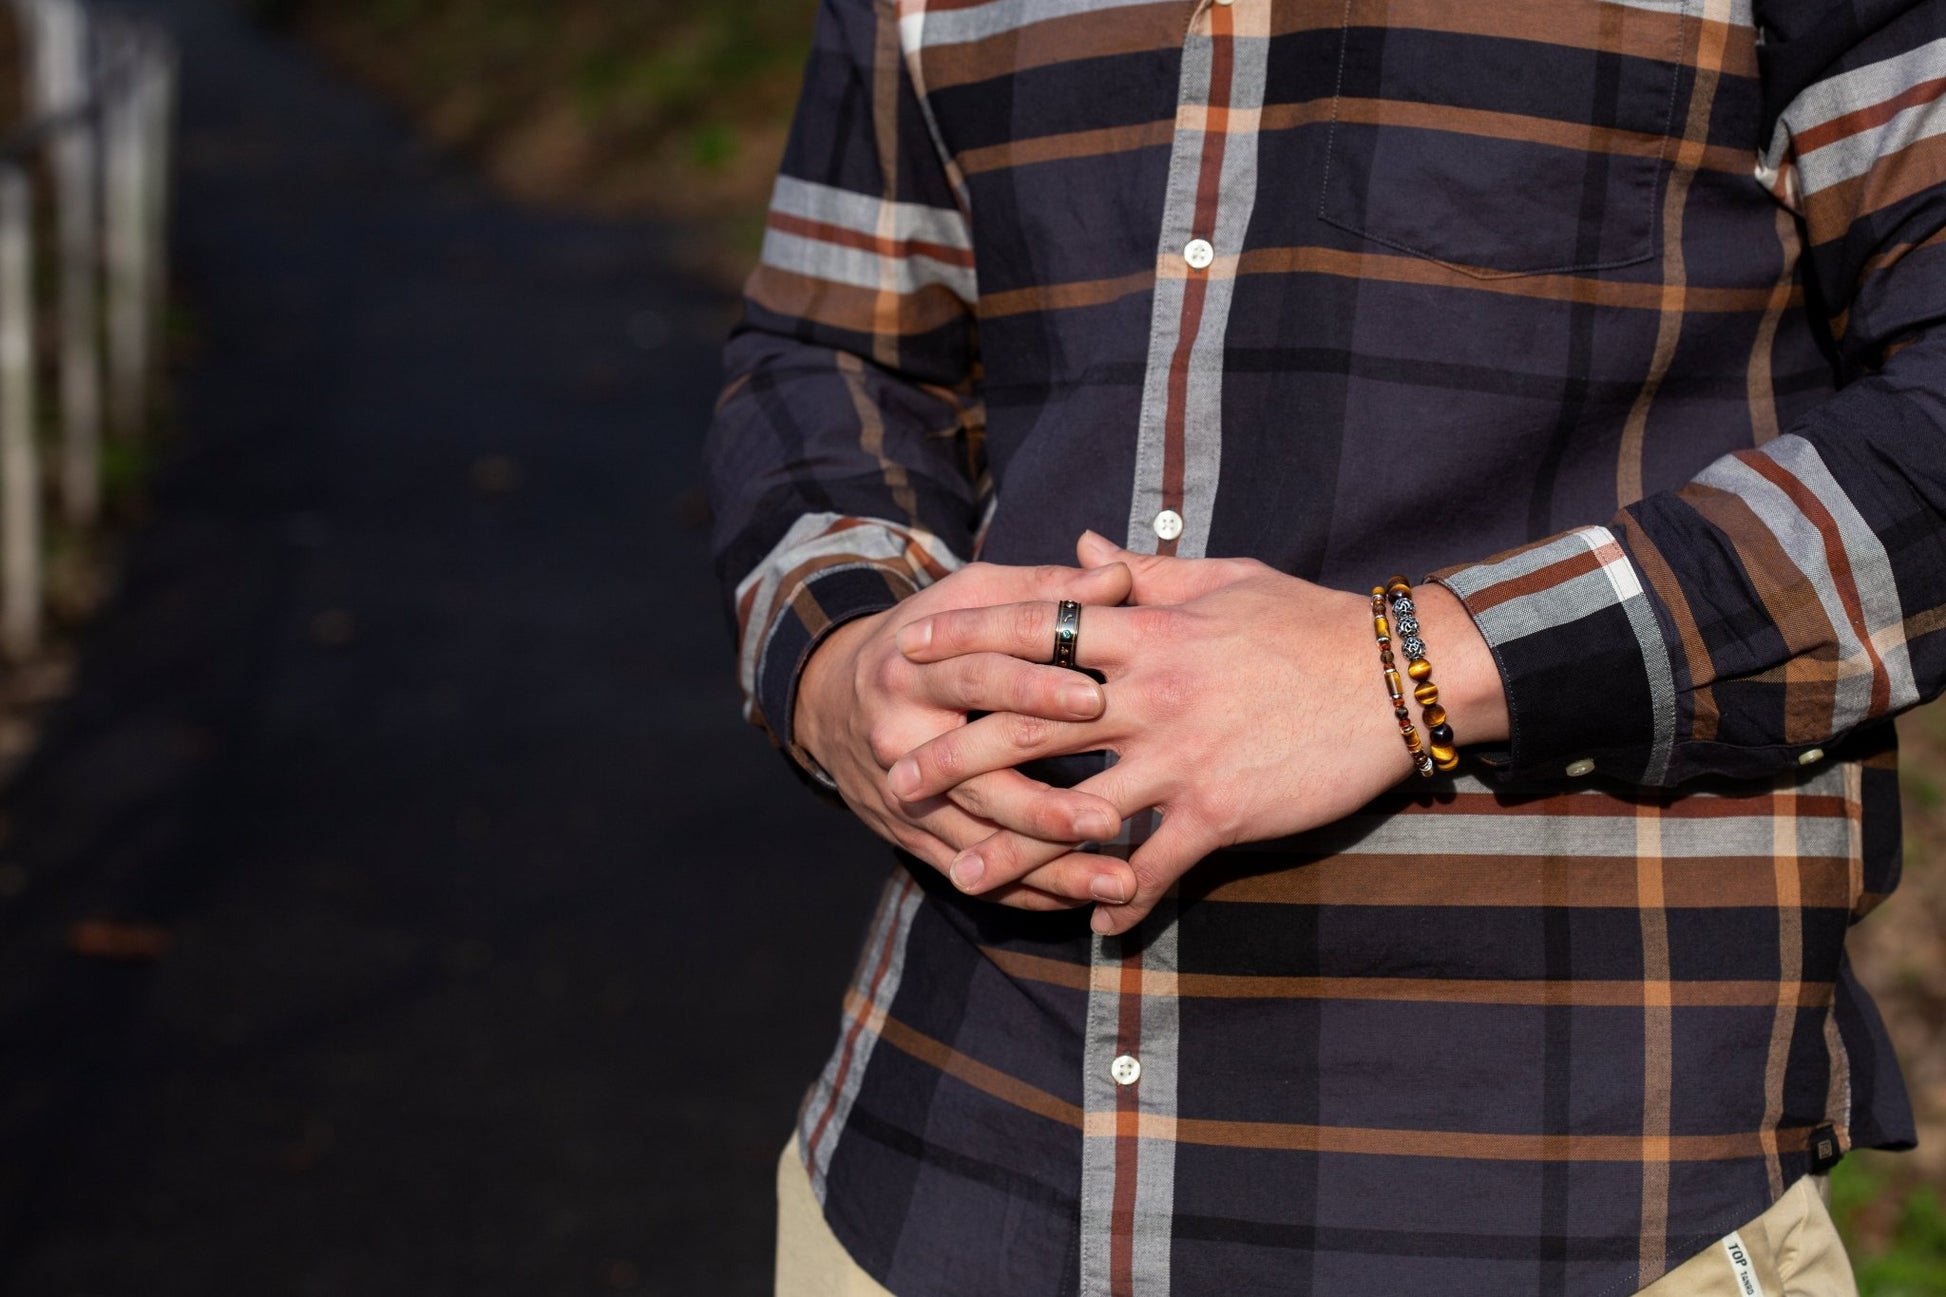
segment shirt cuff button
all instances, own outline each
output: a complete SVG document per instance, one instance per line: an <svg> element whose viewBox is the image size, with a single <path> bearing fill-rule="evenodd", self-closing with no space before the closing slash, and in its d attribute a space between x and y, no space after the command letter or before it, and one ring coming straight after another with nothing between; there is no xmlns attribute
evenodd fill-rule
<svg viewBox="0 0 1946 1297"><path fill-rule="evenodd" d="M1824 758L1826 754L1821 747L1813 747L1797 755L1797 763L1801 766L1808 766Z"/></svg>
<svg viewBox="0 0 1946 1297"><path fill-rule="evenodd" d="M1567 776L1576 778L1588 775L1594 771L1595 763L1593 759L1583 758L1572 762L1564 769Z"/></svg>

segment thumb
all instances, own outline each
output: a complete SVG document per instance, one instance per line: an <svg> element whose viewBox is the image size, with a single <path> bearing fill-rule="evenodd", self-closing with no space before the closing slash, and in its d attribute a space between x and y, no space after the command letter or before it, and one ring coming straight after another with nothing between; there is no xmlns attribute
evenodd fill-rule
<svg viewBox="0 0 1946 1297"><path fill-rule="evenodd" d="M1093 530L1083 530L1077 542L1076 551L1082 567L1094 568L1136 557Z"/></svg>
<svg viewBox="0 0 1946 1297"><path fill-rule="evenodd" d="M1137 554L1122 548L1093 531L1084 531L1077 543L1077 554L1085 568L1115 563L1125 564L1134 576L1129 602L1139 605L1179 604L1198 598L1237 580L1239 575L1233 564L1225 560L1189 559Z"/></svg>

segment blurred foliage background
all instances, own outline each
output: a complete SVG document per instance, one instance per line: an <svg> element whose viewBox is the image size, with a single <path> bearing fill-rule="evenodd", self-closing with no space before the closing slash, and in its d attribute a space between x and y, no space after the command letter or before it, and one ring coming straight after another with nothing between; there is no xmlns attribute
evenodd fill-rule
<svg viewBox="0 0 1946 1297"><path fill-rule="evenodd" d="M660 218L686 261L727 286L742 278L761 236L763 205L782 145L815 15L815 0L745 0L732 7L657 0L239 0L264 21L289 28L409 115L429 140L474 164L500 188L523 201L600 214ZM1946 897L1946 706L1935 704L1902 719L1908 874L1899 892L1853 937L1854 954L1865 983L1878 995L1906 1063L1923 1139L1916 1154L1853 1154L1832 1175L1832 1206L1848 1239L1865 1297L1946 1296ZM15 102L0 93L0 130ZM0 57L11 34L0 26Z"/></svg>
<svg viewBox="0 0 1946 1297"><path fill-rule="evenodd" d="M527 201L606 214L669 217L684 259L726 283L740 280L760 240L764 204L781 151L815 18L816 0L745 0L735 5L695 5L653 0L242 0L264 19L296 30L344 68L408 111L432 140L470 160L509 194Z"/></svg>

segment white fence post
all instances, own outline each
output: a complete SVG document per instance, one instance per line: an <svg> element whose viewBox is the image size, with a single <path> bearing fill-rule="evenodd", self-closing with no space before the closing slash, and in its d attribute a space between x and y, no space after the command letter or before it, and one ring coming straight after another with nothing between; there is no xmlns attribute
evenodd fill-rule
<svg viewBox="0 0 1946 1297"><path fill-rule="evenodd" d="M147 237L151 231L149 212L150 167L145 148L147 132L139 35L118 23L106 44L112 89L101 106L105 150L106 254L108 277L108 324L111 422L118 435L131 435L140 427L146 410L150 331L153 317L148 298L152 275Z"/></svg>
<svg viewBox="0 0 1946 1297"><path fill-rule="evenodd" d="M101 385L97 177L99 164L95 125L87 109L92 77L88 11L76 0L36 0L36 108L45 115L72 114L49 143L60 266L61 499L65 520L80 527L93 523L99 512L101 481Z"/></svg>
<svg viewBox="0 0 1946 1297"><path fill-rule="evenodd" d="M34 380L32 187L27 172L13 163L0 163L0 645L15 662L30 656L39 646L42 609L39 500L40 478L36 441Z"/></svg>

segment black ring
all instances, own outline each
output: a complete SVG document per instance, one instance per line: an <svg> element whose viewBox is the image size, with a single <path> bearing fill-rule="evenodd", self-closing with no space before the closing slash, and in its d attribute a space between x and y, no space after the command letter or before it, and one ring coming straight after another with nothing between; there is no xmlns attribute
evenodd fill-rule
<svg viewBox="0 0 1946 1297"><path fill-rule="evenodd" d="M1053 656L1052 661L1054 665L1077 670L1077 647L1081 605L1077 602L1064 600L1058 604Z"/></svg>

